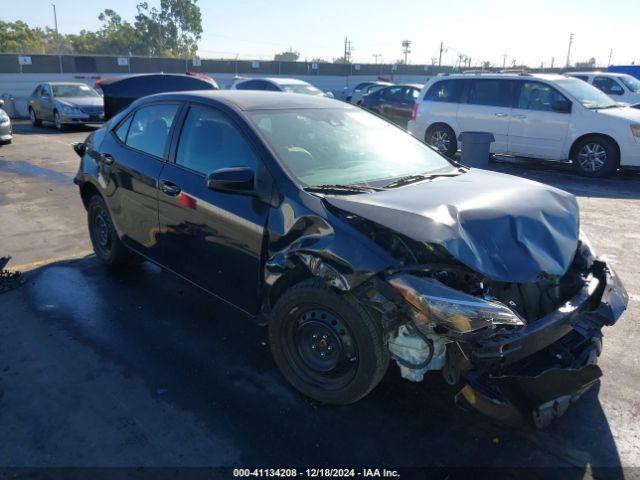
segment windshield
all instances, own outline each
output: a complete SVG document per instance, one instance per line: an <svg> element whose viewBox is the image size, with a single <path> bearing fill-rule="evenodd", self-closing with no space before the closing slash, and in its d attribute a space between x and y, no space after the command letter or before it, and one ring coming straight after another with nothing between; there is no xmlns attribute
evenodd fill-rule
<svg viewBox="0 0 640 480"><path fill-rule="evenodd" d="M604 93L591 85L577 78L564 78L566 79L557 80L557 84L560 86L576 100L582 104L586 108L590 109L609 108L616 107L617 103Z"/></svg>
<svg viewBox="0 0 640 480"><path fill-rule="evenodd" d="M86 85L82 84L61 84L57 85L52 85L53 97L99 97L100 95L94 90Z"/></svg>
<svg viewBox="0 0 640 480"><path fill-rule="evenodd" d="M337 108L331 109L271 110L250 112L250 116L257 129L271 146L285 168L305 186L336 185L373 185L377 182L385 182L411 175L458 172L456 168L448 161L411 135L372 114L356 108Z"/></svg>
<svg viewBox="0 0 640 480"><path fill-rule="evenodd" d="M640 80L639 80L634 77L630 75L624 74L626 75L621 75L619 78L626 87L632 92L636 93L640 93Z"/></svg>
<svg viewBox="0 0 640 480"><path fill-rule="evenodd" d="M311 85L299 84L284 84L279 86L286 92L293 93L307 94L316 95L323 95L322 91Z"/></svg>

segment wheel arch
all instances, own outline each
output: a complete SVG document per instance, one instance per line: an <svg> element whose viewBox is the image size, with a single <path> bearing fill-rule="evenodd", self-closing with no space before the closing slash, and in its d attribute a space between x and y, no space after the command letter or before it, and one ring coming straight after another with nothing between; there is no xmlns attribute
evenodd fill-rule
<svg viewBox="0 0 640 480"><path fill-rule="evenodd" d="M584 134L575 139L572 144L569 151L569 159L573 160L578 144L585 139L589 137L598 137L606 139L612 143L616 149L618 155L617 162L619 168L621 157L621 152L620 147L618 143L614 138L609 135L602 133L594 132L590 133Z"/></svg>
<svg viewBox="0 0 640 480"><path fill-rule="evenodd" d="M102 196L99 190L96 186L89 182L84 182L80 184L80 193L83 204L86 210L87 209L90 198L96 195Z"/></svg>

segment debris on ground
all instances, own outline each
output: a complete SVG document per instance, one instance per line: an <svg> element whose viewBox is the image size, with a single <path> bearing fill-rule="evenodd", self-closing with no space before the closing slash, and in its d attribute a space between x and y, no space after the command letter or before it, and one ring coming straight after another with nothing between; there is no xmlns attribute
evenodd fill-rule
<svg viewBox="0 0 640 480"><path fill-rule="evenodd" d="M6 257L0 257L0 294L14 289L22 285L23 281L21 272L17 271L11 271L4 269L12 257L8 256Z"/></svg>

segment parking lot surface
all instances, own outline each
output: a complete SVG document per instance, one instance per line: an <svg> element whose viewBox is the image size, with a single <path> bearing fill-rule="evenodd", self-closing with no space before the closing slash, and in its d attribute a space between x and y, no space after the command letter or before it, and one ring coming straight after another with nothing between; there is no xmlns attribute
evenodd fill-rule
<svg viewBox="0 0 640 480"><path fill-rule="evenodd" d="M640 360L638 320L640 309L640 175L626 172L609 179L584 179L561 166L497 161L490 168L558 186L577 195L582 210L581 224L598 253L615 267L630 294L629 308L616 326L605 329L604 352L599 361L604 372L601 382L545 431L503 429L483 417L457 409L451 400L456 391L433 372L420 385L401 380L396 365L391 365L385 379L370 395L355 405L340 407L322 405L302 397L288 385L277 370L267 346L266 329L258 327L195 288L147 263L121 271L106 271L91 254L84 209L72 180L79 160L69 144L83 140L91 129L62 133L16 121L14 144L0 148L0 256L12 255L11 266L25 270L25 285L0 297L0 466L289 466L294 465L563 467L564 477L620 477L622 466L630 479L640 470Z"/></svg>

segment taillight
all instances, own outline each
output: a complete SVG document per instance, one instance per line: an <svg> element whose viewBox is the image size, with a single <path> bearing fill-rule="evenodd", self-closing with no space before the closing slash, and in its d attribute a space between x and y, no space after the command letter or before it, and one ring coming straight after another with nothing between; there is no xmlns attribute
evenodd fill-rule
<svg viewBox="0 0 640 480"><path fill-rule="evenodd" d="M412 112L411 120L415 121L417 118L418 109L419 105L418 103L415 103L413 107Z"/></svg>

